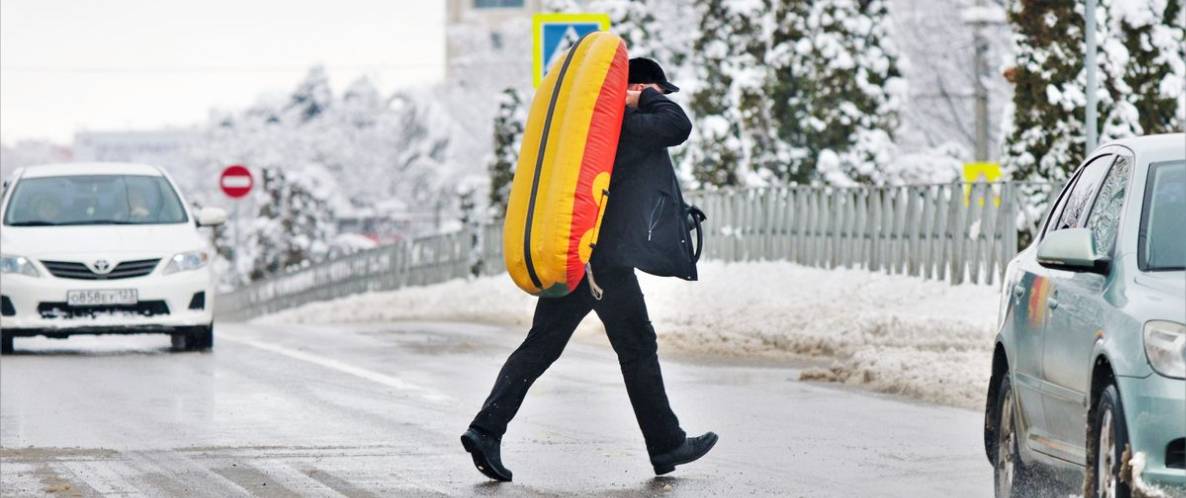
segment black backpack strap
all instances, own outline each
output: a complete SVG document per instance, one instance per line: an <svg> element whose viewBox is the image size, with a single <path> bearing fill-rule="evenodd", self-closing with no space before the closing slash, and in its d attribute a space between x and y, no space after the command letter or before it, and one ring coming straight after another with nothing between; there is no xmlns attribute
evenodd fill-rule
<svg viewBox="0 0 1186 498"><path fill-rule="evenodd" d="M696 206L692 205L687 208L687 211L692 223L689 231L695 230L696 234L696 243L695 248L691 255L693 264L697 263L701 256L703 247L704 239L702 222L708 219L703 211Z"/></svg>

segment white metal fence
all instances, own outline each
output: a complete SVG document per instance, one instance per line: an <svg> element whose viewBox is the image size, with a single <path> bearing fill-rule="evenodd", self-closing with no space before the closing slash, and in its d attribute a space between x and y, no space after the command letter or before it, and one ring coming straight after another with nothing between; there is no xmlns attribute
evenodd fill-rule
<svg viewBox="0 0 1186 498"><path fill-rule="evenodd" d="M966 281L992 283L1016 252L1020 185L1014 182L886 187L782 187L716 190L691 193L686 198L706 211L704 259L727 261L783 260L824 268L849 267L947 280L956 285ZM420 238L357 253L256 282L219 296L216 309L220 318L244 319L301 305L369 291L389 290L411 285L424 285L477 274L497 274L505 271L502 255L502 223L498 222L453 233Z"/></svg>
<svg viewBox="0 0 1186 498"><path fill-rule="evenodd" d="M947 280L953 283L992 283L1016 252L1020 185L1014 182L954 184L846 188L782 187L695 192L686 197L707 213L704 258L728 261L783 260L824 268L847 267Z"/></svg>

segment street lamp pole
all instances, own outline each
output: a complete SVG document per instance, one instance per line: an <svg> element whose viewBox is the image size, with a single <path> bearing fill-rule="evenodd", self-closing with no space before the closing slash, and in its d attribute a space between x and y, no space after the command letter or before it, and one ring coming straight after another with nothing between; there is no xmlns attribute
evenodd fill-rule
<svg viewBox="0 0 1186 498"><path fill-rule="evenodd" d="M987 6L985 0L977 0L975 5L964 10L962 14L963 22L972 28L974 44L974 76L973 87L974 93L975 145L975 161L986 162L990 160L989 145L989 95L986 78L989 78L987 57L989 46L988 40L983 31L988 26L1005 24L1005 14L999 8Z"/></svg>
<svg viewBox="0 0 1186 498"><path fill-rule="evenodd" d="M988 49L987 42L982 31L987 22L977 22L973 24L974 34L974 65L975 77L974 82L975 104L975 160L981 162L989 162L989 134L988 130L989 126L988 109L989 99L987 86L985 80L988 74L986 57ZM977 7L983 7L983 0L977 0Z"/></svg>
<svg viewBox="0 0 1186 498"><path fill-rule="evenodd" d="M1086 131L1085 155L1090 153L1096 148L1097 140L1097 87L1096 80L1097 76L1096 51L1096 10L1097 0L1086 0L1085 23L1085 53L1086 107L1085 111Z"/></svg>

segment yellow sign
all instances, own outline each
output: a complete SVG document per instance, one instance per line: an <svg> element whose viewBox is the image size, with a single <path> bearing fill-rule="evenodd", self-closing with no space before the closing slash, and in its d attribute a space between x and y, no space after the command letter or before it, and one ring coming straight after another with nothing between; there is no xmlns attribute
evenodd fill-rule
<svg viewBox="0 0 1186 498"><path fill-rule="evenodd" d="M992 183L1001 181L1002 177L1002 171L999 163L987 162L973 162L964 164L963 172L964 188L963 186L965 207L971 205L971 192L973 184L979 182ZM1000 198L999 193L993 192L993 206L1000 206ZM984 206L984 193L977 198L977 206Z"/></svg>
<svg viewBox="0 0 1186 498"><path fill-rule="evenodd" d="M595 31L609 31L611 22L609 15L601 13L582 13L574 14L552 13L533 14L533 85L537 86L549 68L573 46L582 36Z"/></svg>

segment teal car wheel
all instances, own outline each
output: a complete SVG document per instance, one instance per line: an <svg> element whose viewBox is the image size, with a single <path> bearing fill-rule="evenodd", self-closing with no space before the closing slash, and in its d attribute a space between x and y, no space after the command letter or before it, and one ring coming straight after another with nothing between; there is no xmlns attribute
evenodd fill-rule
<svg viewBox="0 0 1186 498"><path fill-rule="evenodd" d="M1092 459L1090 467L1094 478L1087 480L1093 491L1090 496L1097 498L1130 498L1131 492L1129 485L1120 476L1121 462L1123 454L1129 443L1123 410L1117 389L1114 385L1108 385L1101 393L1098 400L1089 435Z"/></svg>
<svg viewBox="0 0 1186 498"><path fill-rule="evenodd" d="M1032 480L1020 457L1015 405L1010 381L1007 376L1000 381L996 398L995 418L997 425L995 432L996 438L994 453L994 493L997 498L1032 496Z"/></svg>

